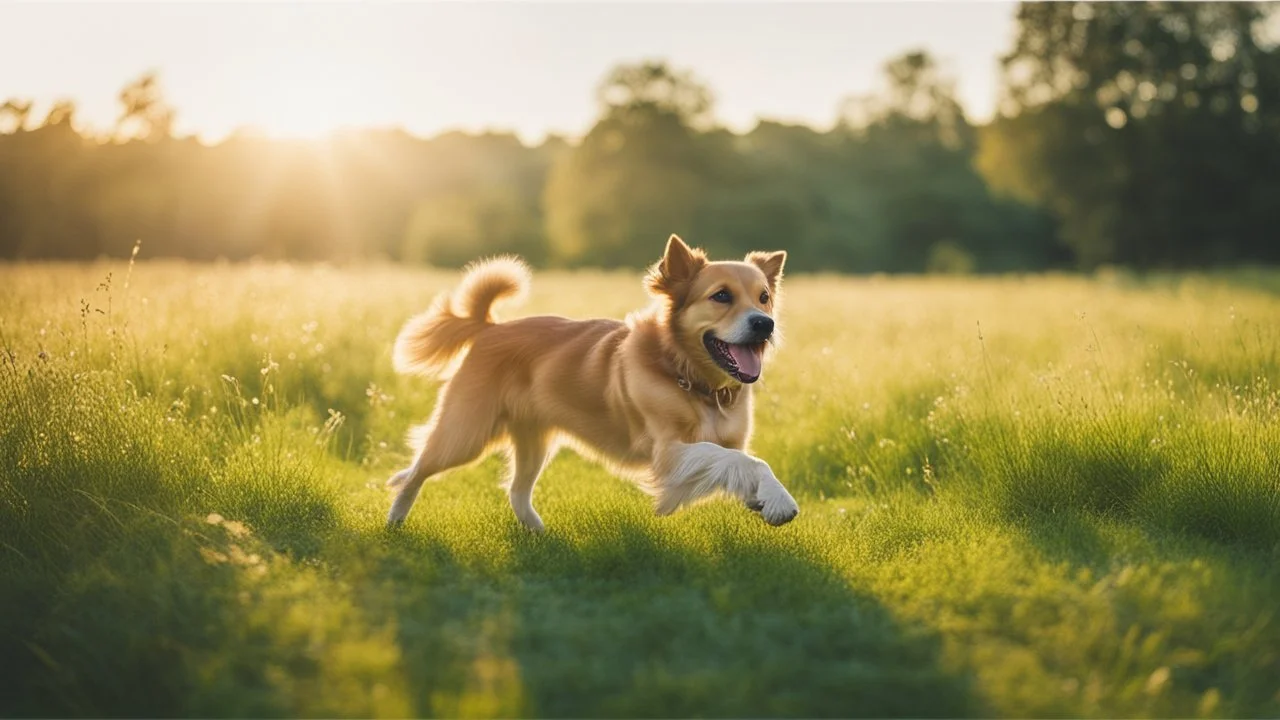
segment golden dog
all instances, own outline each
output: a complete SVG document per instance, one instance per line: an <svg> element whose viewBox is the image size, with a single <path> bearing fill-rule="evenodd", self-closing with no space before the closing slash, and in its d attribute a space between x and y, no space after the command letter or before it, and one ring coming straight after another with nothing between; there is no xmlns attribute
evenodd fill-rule
<svg viewBox="0 0 1280 720"><path fill-rule="evenodd" d="M398 372L448 376L428 424L416 430L418 452L414 464L393 476L387 485L398 490L387 519L390 526L402 524L426 479L478 459L499 446L507 446L510 457L509 501L518 520L531 530L541 531L544 524L530 502L535 481L559 444L567 442L623 472L640 475L643 487L656 498L656 513L662 516L718 491L738 498L772 525L787 523L799 513L797 504L766 463L745 453L752 426L751 384L760 378L765 347L777 339L776 312L786 251L748 254L743 262L713 262L673 234L660 261L649 270L645 285L658 302L622 321L606 319L572 320L555 316L535 316L499 324L490 312L497 299L524 293L531 279L526 265L513 258L493 259L470 268L456 292L440 296L428 311L409 320L397 337L393 359Z"/></svg>

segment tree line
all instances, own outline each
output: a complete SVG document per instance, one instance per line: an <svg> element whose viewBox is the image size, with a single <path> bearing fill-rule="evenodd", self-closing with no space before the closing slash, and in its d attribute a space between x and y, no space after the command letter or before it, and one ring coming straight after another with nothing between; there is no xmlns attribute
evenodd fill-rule
<svg viewBox="0 0 1280 720"><path fill-rule="evenodd" d="M793 269L865 272L970 272L1122 264L1142 268L1276 261L1280 243L1271 240L1280 210L1280 56L1267 32L1270 6L1240 3L1074 3L1022 4L1013 48L1003 61L1001 114L983 127L967 120L947 71L925 52L911 52L885 63L881 91L844 102L831 130L767 121L740 135L716 125L712 91L690 73L658 61L624 65L610 70L596 91L600 117L577 143L553 136L530 148L511 135L448 133L426 140L399 130L348 130L323 141L284 141L237 134L213 146L172 135L174 115L155 75L144 75L121 90L119 122L99 136L75 129L75 104L60 101L37 123L30 102L10 99L0 110L0 258L84 258L127 255L139 239L150 257L335 259L381 258L454 267L486 254L515 251L540 266L638 267L652 260L655 244L675 231L724 256L762 247L786 247Z"/></svg>

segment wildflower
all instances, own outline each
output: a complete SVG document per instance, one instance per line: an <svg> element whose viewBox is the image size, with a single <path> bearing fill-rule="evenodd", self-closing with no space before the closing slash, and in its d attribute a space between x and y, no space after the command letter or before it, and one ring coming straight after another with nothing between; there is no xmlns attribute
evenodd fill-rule
<svg viewBox="0 0 1280 720"><path fill-rule="evenodd" d="M201 556L208 564L218 564L227 562L228 558L226 554L204 547L198 548Z"/></svg>
<svg viewBox="0 0 1280 720"><path fill-rule="evenodd" d="M1148 695L1152 695L1159 694L1169 682L1171 674L1170 669L1166 666L1158 667L1149 677L1145 689Z"/></svg>
<svg viewBox="0 0 1280 720"><path fill-rule="evenodd" d="M239 521L224 521L222 524L225 530L234 537L240 538L250 534L248 527Z"/></svg>

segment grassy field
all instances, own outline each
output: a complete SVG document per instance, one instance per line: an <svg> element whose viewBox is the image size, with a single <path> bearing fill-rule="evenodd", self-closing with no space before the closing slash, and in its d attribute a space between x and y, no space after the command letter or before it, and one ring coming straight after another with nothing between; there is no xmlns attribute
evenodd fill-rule
<svg viewBox="0 0 1280 720"><path fill-rule="evenodd" d="M404 431L431 411L435 385L392 375L389 347L400 324L457 276L401 269L147 264L0 267L0 672L0 715L153 716L1279 716L1280 692L1280 276L898 280L791 277L783 312L788 341L758 388L754 446L802 504L796 522L773 529L735 502L720 499L660 520L641 491L566 451L548 468L534 496L549 532L535 537L519 529L498 486L498 457L428 485L402 533L385 533L385 478L407 461ZM522 313L619 316L645 301L635 274L540 274Z"/></svg>

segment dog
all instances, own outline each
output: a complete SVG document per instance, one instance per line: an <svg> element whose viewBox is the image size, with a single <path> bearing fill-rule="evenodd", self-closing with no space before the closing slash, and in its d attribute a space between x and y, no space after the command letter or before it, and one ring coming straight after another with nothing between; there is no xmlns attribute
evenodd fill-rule
<svg viewBox="0 0 1280 720"><path fill-rule="evenodd" d="M661 259L648 270L644 284L655 301L650 308L629 314L625 321L537 316L499 323L491 313L495 301L527 293L531 272L517 257L499 257L469 267L457 291L440 295L427 311L408 320L394 342L394 364L397 372L445 379L429 422L409 434L418 451L411 466L395 474L386 485L397 491L388 516L388 527L399 527L410 511L424 482L449 469L473 463L499 447L509 453L508 499L518 521L536 533L545 528L532 503L534 484L559 445L566 444L635 478L655 500L656 515L664 516L717 492L734 496L772 525L782 525L797 517L799 506L765 462L746 453L752 429L752 384L760 379L766 348L778 342L777 313L786 251L748 253L743 261L712 261L672 234Z"/></svg>

